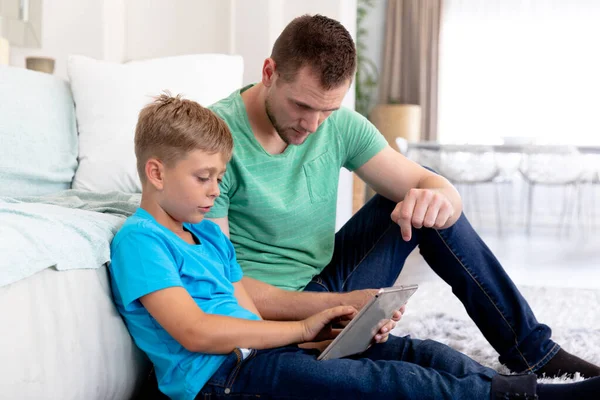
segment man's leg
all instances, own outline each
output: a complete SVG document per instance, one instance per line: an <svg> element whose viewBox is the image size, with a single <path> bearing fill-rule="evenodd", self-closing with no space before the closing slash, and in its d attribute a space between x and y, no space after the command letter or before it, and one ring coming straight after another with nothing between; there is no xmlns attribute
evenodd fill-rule
<svg viewBox="0 0 600 400"><path fill-rule="evenodd" d="M418 243L416 235L408 242L399 239L399 227L391 221L390 217L393 207L390 209L391 202L382 196L376 195L366 204L336 233L333 257L328 266L308 284L304 290L315 291L346 292L359 289L387 287L393 285L397 279L409 254L414 250Z"/></svg>
<svg viewBox="0 0 600 400"><path fill-rule="evenodd" d="M464 215L451 227L445 230L423 229L413 229L412 241L406 242L402 239L398 225L389 218L396 204L376 194L336 235L335 248L331 263L306 286L305 290L316 291L342 291L389 286L393 284L400 272L409 253L418 244L422 255L434 271L452 287L453 291L465 306L468 313L490 343L500 355L500 361L515 372L530 371L552 375L578 371L587 376L600 375L600 369L566 353L550 339L551 328L537 322L531 309L493 254L474 230Z"/></svg>

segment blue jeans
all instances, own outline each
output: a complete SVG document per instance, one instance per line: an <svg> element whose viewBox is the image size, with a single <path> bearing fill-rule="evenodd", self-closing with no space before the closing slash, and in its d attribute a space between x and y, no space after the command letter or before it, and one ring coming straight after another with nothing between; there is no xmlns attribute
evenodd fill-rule
<svg viewBox="0 0 600 400"><path fill-rule="evenodd" d="M243 361L238 350L230 354L222 365L203 388L195 399L239 398L244 399L256 398L283 399L378 399L433 400L448 399L475 400L490 399L493 379L499 376L496 372L479 364L460 353L438 342L391 336L386 343L374 345L361 355L349 358L321 361L317 361L318 351L301 349L296 346L288 346L275 349L253 351Z"/></svg>
<svg viewBox="0 0 600 400"><path fill-rule="evenodd" d="M538 322L529 306L491 251L474 230L463 213L452 227L442 230L413 228L411 241L406 242L402 239L399 226L390 219L390 215L397 204L377 194L348 221L336 235L333 258L328 266L308 284L305 290L316 291L345 292L360 289L392 286L398 277L408 256L417 245L422 255L432 269L451 286L453 292L465 306L466 310L488 341L499 354L499 361L515 372L535 372L548 362L559 350L559 346L550 339L552 329Z"/></svg>

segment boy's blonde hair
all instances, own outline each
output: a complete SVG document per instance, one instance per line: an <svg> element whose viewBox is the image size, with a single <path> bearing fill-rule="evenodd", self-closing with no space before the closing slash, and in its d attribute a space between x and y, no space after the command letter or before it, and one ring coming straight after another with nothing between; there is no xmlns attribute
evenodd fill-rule
<svg viewBox="0 0 600 400"><path fill-rule="evenodd" d="M146 181L145 170L145 165L149 158L156 158L169 166L182 159L192 150L201 150L208 153L221 153L228 161L231 157L233 146L233 140L229 129L226 123L211 111L194 101L182 99L181 95L173 96L168 92L164 92L143 108L139 115L134 139L138 173L142 182Z"/></svg>

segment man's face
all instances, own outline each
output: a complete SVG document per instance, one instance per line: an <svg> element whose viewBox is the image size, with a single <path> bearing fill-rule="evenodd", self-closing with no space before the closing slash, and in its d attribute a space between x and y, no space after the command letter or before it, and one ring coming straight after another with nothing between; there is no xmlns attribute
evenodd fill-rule
<svg viewBox="0 0 600 400"><path fill-rule="evenodd" d="M339 108L350 86L350 81L330 90L326 90L321 87L318 77L312 73L309 67L303 67L292 82L286 82L275 72L272 85L269 86L265 105L267 114L272 124L283 141L290 145L302 145L310 134L315 132L318 128L331 113Z"/></svg>
<svg viewBox="0 0 600 400"><path fill-rule="evenodd" d="M227 160L221 153L207 153L200 150L192 150L184 159L177 161L172 167L165 167L161 206L175 221L197 223L203 220L205 214L209 212L219 194L219 184L225 172Z"/></svg>

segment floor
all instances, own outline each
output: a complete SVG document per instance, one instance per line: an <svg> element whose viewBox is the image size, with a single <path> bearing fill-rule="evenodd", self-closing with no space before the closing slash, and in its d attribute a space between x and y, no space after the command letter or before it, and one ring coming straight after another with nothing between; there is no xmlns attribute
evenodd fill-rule
<svg viewBox="0 0 600 400"><path fill-rule="evenodd" d="M508 232L501 236L494 232L488 232L481 235L516 284L538 287L558 287L600 289L600 234L588 235L585 238L575 234L569 237L560 237L554 233L533 234L528 236L521 232ZM419 283L440 280L423 260L417 249L409 256L398 283Z"/></svg>

